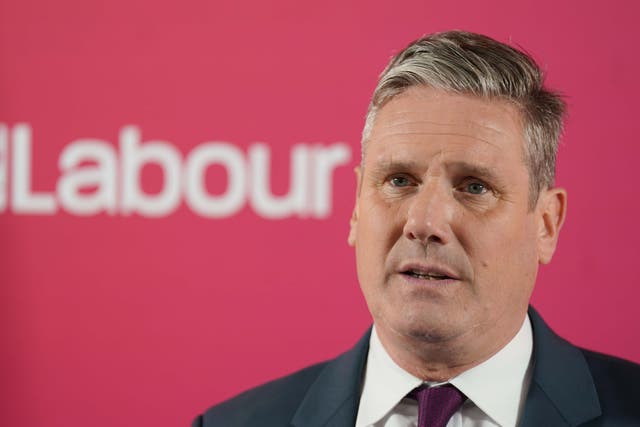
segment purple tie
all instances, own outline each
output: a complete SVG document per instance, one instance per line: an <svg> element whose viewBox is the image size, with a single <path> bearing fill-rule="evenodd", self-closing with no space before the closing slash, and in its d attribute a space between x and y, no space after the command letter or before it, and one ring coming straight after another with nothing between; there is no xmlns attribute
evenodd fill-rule
<svg viewBox="0 0 640 427"><path fill-rule="evenodd" d="M451 416L455 413L465 400L465 396L454 386L448 384L437 387L422 386L412 391L408 396L418 401L418 427L445 427Z"/></svg>

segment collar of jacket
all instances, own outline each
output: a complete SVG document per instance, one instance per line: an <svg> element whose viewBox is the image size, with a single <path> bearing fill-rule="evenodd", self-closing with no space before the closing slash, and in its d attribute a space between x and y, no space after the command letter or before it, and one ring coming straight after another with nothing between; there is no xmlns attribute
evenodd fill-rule
<svg viewBox="0 0 640 427"><path fill-rule="evenodd" d="M558 336L547 326L535 309L529 307L529 315L532 325L534 340L533 358L534 362L532 380L527 397L523 416L520 423L521 427L575 427L602 414L595 386L586 361L581 351ZM292 420L292 425L302 427L318 427L322 426L343 427L354 426L357 413L371 330L371 327L353 348L326 365L326 366L308 390Z"/></svg>
<svg viewBox="0 0 640 427"><path fill-rule="evenodd" d="M535 309L529 307L529 316L531 320L534 340L533 357L533 372L532 379L526 400L524 412L520 423L521 427L556 427L577 426L601 415L601 409L595 385L588 365L582 352L577 348L555 334L545 323Z"/></svg>

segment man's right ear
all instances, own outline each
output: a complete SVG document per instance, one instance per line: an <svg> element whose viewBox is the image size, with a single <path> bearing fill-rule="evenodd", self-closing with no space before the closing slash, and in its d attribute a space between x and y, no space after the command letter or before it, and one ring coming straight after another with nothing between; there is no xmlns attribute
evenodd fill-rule
<svg viewBox="0 0 640 427"><path fill-rule="evenodd" d="M350 228L348 236L348 244L351 246L355 246L356 237L357 229L358 215L359 197L361 186L361 167L357 165L354 170L356 177L356 189L355 202L350 221Z"/></svg>

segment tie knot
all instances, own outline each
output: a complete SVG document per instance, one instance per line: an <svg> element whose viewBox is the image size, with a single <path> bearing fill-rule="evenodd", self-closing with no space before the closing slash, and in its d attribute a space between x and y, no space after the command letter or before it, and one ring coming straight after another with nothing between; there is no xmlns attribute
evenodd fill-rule
<svg viewBox="0 0 640 427"><path fill-rule="evenodd" d="M434 387L422 386L415 389L408 396L418 401L418 427L445 427L451 416L455 413L465 400L465 396L457 388L447 383L446 385Z"/></svg>

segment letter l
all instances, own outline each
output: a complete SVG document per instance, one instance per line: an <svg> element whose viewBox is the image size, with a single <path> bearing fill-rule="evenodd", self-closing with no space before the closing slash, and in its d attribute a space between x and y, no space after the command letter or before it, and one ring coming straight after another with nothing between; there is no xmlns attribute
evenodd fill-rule
<svg viewBox="0 0 640 427"><path fill-rule="evenodd" d="M15 213L32 214L54 214L57 208L55 200L52 194L48 193L37 193L31 191L31 127L27 124L18 124L13 127L11 136L12 140L12 208Z"/></svg>

